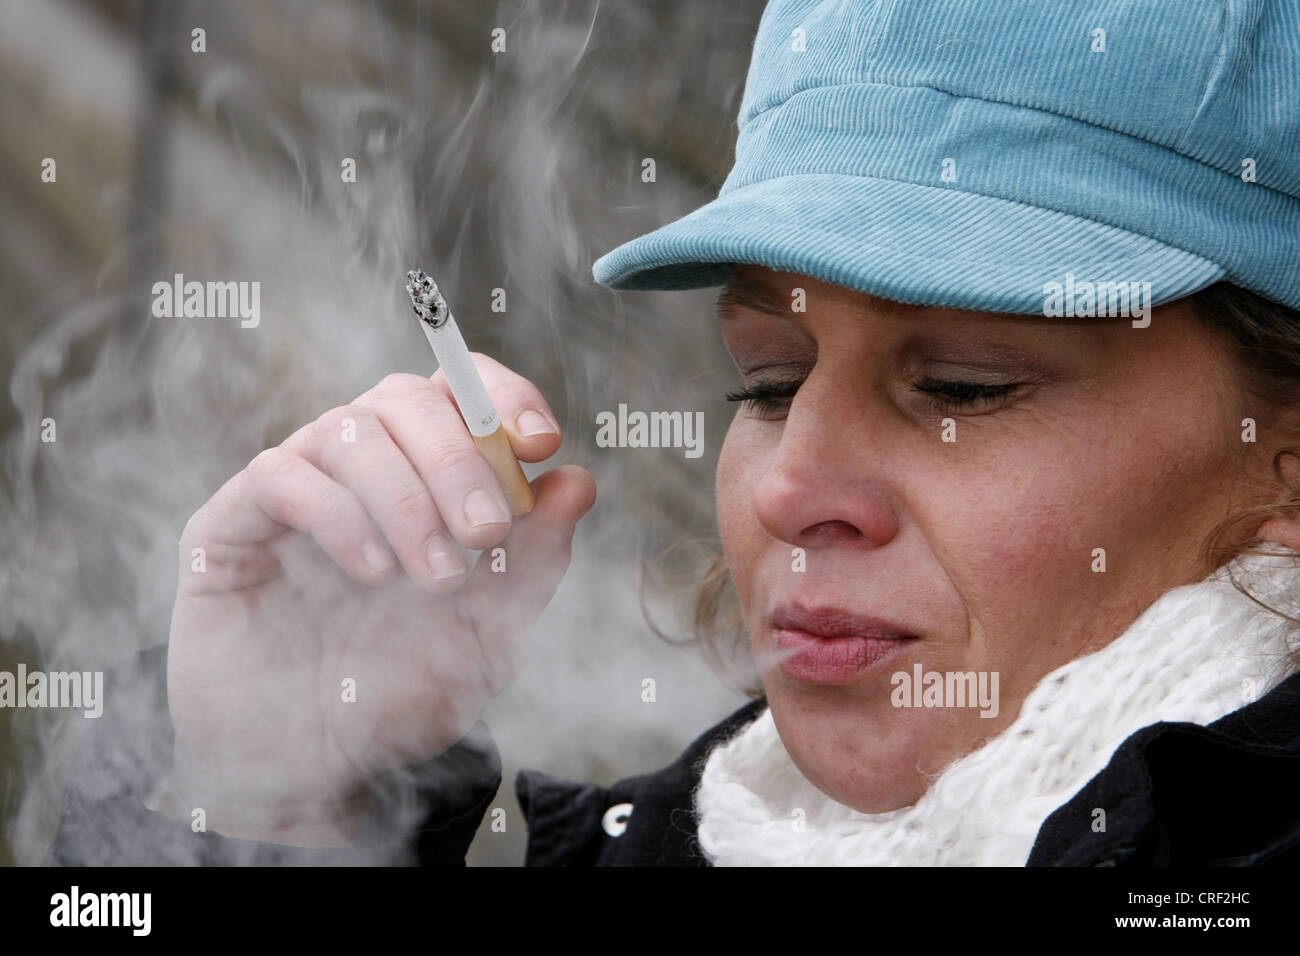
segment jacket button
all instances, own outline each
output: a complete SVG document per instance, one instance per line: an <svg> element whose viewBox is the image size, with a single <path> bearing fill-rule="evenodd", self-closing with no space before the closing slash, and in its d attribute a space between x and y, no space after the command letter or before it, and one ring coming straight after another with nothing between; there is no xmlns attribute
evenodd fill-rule
<svg viewBox="0 0 1300 956"><path fill-rule="evenodd" d="M626 831L628 819L632 812L634 806L630 803L620 803L609 808L604 815L602 822L603 829L610 837L619 837Z"/></svg>

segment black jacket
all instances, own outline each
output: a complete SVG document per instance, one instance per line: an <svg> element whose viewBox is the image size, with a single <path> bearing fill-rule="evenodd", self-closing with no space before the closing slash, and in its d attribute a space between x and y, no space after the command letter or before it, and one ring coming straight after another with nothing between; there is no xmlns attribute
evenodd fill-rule
<svg viewBox="0 0 1300 956"><path fill-rule="evenodd" d="M483 722L449 751L380 787L381 797L353 848L311 849L251 843L200 831L147 809L143 803L170 754L171 731L166 702L166 645L141 652L133 667L106 675L104 717L98 718L64 791L59 827L45 863L74 865L255 863L332 864L412 862L428 866L463 865L465 853L501 782L501 757ZM1117 749L1107 767L1044 821L1026 864L1078 866L1255 865L1300 862L1300 677L1298 673L1257 701L1207 726L1161 722L1134 733ZM691 794L711 746L760 714L765 703L752 701L700 736L672 763L656 772L624 779L608 787L570 782L536 770L519 771L515 789L528 822L527 866L709 866L698 849ZM397 825L402 806L411 806L411 786L428 802L415 830ZM1105 831L1094 830L1095 808L1105 810Z"/></svg>

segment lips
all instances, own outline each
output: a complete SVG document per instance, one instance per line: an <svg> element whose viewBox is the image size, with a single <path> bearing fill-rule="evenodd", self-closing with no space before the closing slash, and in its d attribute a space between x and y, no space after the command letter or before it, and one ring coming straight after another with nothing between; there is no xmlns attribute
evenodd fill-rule
<svg viewBox="0 0 1300 956"><path fill-rule="evenodd" d="M773 612L771 620L772 627L779 630L800 631L814 636L826 638L849 637L864 637L881 640L900 639L917 636L880 618L833 607L803 608L793 605L782 605Z"/></svg>
<svg viewBox="0 0 1300 956"><path fill-rule="evenodd" d="M774 611L771 618L775 647L785 654L779 665L787 676L799 682L822 685L845 685L873 679L890 661L898 661L920 638L899 626L880 618L834 607L809 608L784 605Z"/></svg>

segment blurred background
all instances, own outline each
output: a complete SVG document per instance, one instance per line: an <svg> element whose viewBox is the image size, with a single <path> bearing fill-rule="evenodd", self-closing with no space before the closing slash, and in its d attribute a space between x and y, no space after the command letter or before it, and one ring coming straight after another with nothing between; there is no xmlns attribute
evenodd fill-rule
<svg viewBox="0 0 1300 956"><path fill-rule="evenodd" d="M565 444L552 461L524 467L530 478L560 463L577 462L595 474L599 501L579 525L571 569L538 628L530 667L485 715L503 754L507 833L479 829L470 864L520 864L526 835L512 785L520 765L599 784L662 767L705 729L743 703L744 668L720 676L696 650L672 647L649 629L637 598L637 572L646 561L668 572L648 593L655 623L685 638L690 590L716 541L713 471L732 408L721 397L739 382L710 315L716 291L615 294L594 284L590 263L615 246L713 199L730 168L737 110L762 2L675 0L473 3L451 0L295 0L224 2L7 0L0 7L0 374L7 386L0 401L0 670L104 670L167 637L176 584L176 544L187 517L257 453L396 370L430 374L435 363L404 298L404 271L423 266L446 292L468 342L536 382L561 418ZM0 863L38 864L53 834L68 760L87 723L79 711L0 709ZM630 409L704 411L704 455L688 460L680 449L597 448L595 415L625 402ZM154 318L151 286L178 273L189 279L261 282L261 324L243 329L237 319ZM641 702L643 678L656 679L657 702ZM495 288L506 290L506 312L490 310ZM42 442L42 420L54 419L57 441ZM655 182L642 181L643 159L655 160ZM505 51L492 51L494 29L504 29Z"/></svg>

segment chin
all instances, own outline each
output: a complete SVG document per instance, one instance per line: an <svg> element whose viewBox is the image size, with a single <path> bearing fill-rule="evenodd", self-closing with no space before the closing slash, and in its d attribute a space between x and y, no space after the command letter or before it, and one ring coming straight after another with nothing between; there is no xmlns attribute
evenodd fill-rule
<svg viewBox="0 0 1300 956"><path fill-rule="evenodd" d="M884 813L914 805L925 794L924 778L916 774L909 775L909 779L864 781L844 778L843 768L829 767L826 774L815 773L822 768L812 767L807 770L796 760L797 764L811 783L833 800L858 812L866 814Z"/></svg>
<svg viewBox="0 0 1300 956"><path fill-rule="evenodd" d="M769 684L767 697L780 738L796 766L811 784L832 799L861 813L882 813L912 805L925 793L929 780L921 769L937 760L926 745L944 728L930 727L887 705L868 699L826 698L830 695L801 693Z"/></svg>

